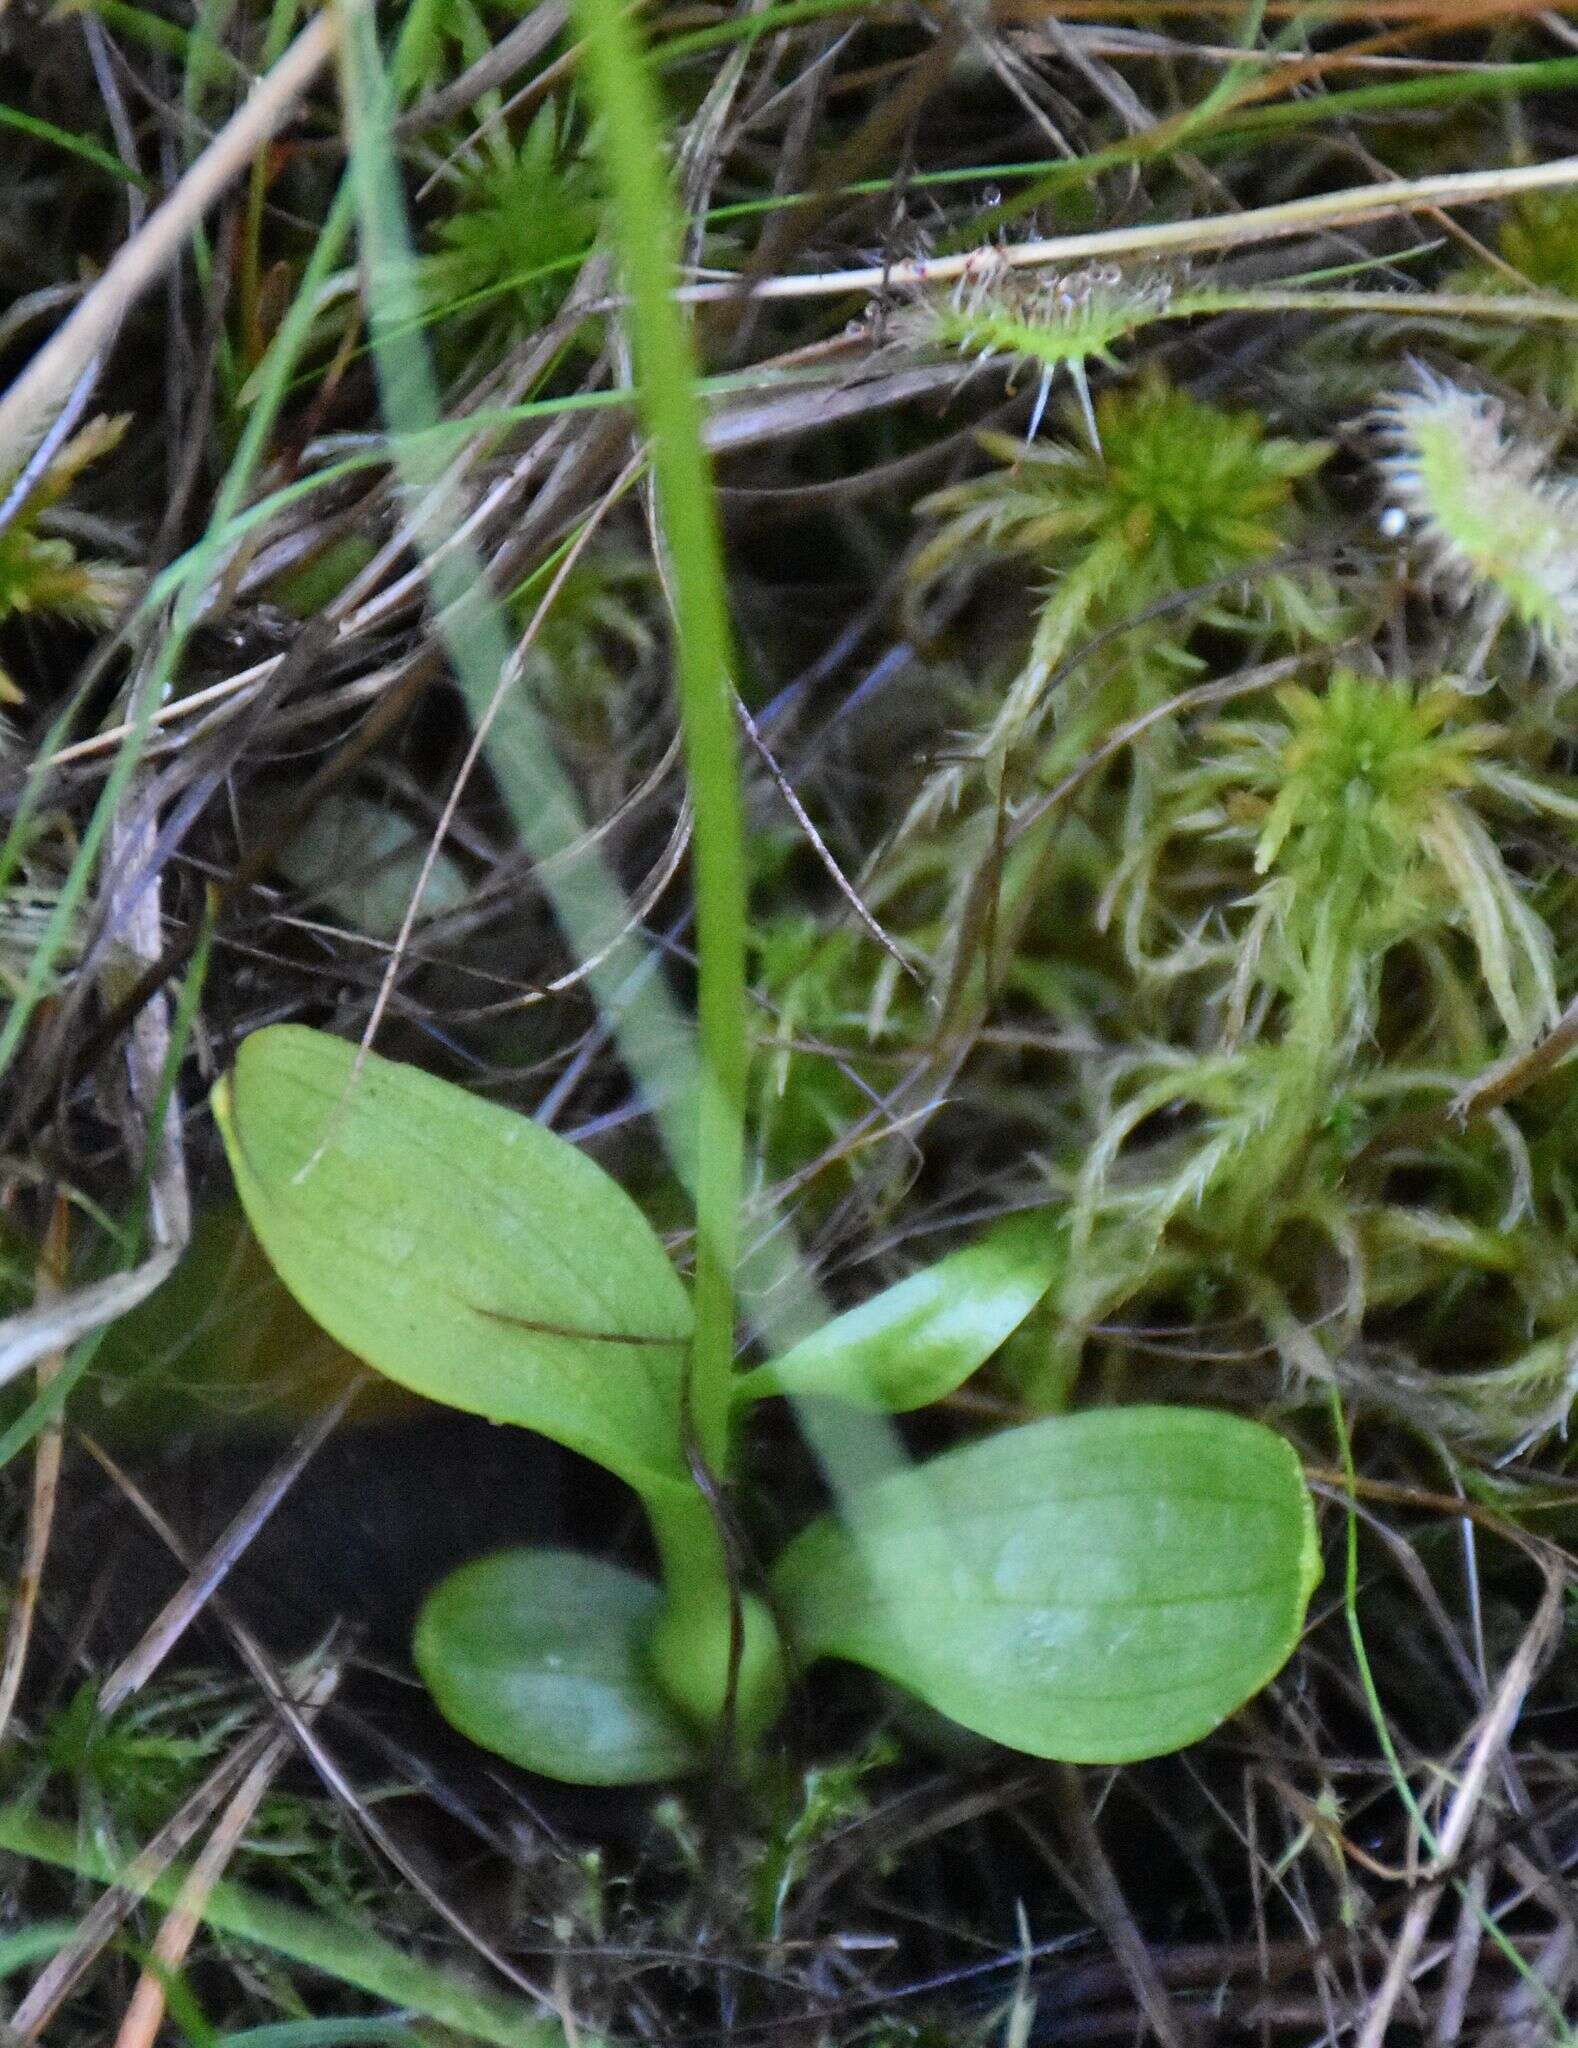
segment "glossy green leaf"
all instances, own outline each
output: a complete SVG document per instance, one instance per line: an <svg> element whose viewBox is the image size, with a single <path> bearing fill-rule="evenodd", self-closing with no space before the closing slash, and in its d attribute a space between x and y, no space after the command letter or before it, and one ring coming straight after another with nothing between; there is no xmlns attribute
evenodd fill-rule
<svg viewBox="0 0 1578 2048"><path fill-rule="evenodd" d="M770 1394L823 1396L890 1413L922 1407L954 1390L994 1353L1048 1291L1061 1270L1066 1253L1066 1235L1047 1215L1015 1217L971 1245L892 1285L871 1300L829 1322L779 1358L740 1378L736 1398L747 1401Z"/></svg>
<svg viewBox="0 0 1578 2048"><path fill-rule="evenodd" d="M309 1314L352 1352L409 1388L442 1403L535 1430L590 1456L640 1489L667 1482L690 1486L679 1426L681 1361L692 1322L688 1299L656 1236L634 1203L596 1163L538 1124L412 1068L372 1056L354 1073L355 1047L306 1028L279 1025L244 1042L233 1074L215 1090L215 1107L248 1220L278 1273Z"/></svg>
<svg viewBox="0 0 1578 2048"><path fill-rule="evenodd" d="M1258 1424L1205 1410L1136 1406L1047 1419L962 1448L882 1480L855 1501L845 1524L823 1518L791 1544L774 1574L775 1592L803 1656L840 1656L883 1673L962 1725L1018 1750L1071 1762L1124 1762L1172 1751L1206 1734L1274 1677L1293 1649L1320 1570L1312 1507L1296 1455L1286 1441Z"/></svg>
<svg viewBox="0 0 1578 2048"><path fill-rule="evenodd" d="M608 1563L564 1550L520 1549L477 1561L453 1573L429 1598L419 1616L413 1646L415 1661L442 1714L470 1740L526 1768L566 1782L605 1785L643 1783L684 1774L699 1763L698 1747L647 1673L644 1650L664 1600L656 1585Z"/></svg>

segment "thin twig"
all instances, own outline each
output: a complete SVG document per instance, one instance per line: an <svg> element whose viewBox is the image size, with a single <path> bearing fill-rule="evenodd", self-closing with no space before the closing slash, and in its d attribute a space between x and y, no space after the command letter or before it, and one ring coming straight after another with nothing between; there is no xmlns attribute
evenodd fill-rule
<svg viewBox="0 0 1578 2048"><path fill-rule="evenodd" d="M142 1638L103 1683L98 1702L99 1713L107 1718L147 1683L223 1581L366 1384L369 1374L358 1375L337 1399L297 1437L147 1629Z"/></svg>
<svg viewBox="0 0 1578 2048"><path fill-rule="evenodd" d="M923 985L923 977L873 915L843 870L804 807L744 703L736 694L736 711L745 732L808 843L865 931L916 985Z"/></svg>
<svg viewBox="0 0 1578 2048"><path fill-rule="evenodd" d="M554 2001L466 1919L433 1884L356 1791L315 1730L304 1717L266 1652L250 1632L217 1599L213 1605L246 1669L327 1790L358 1829L444 1922L516 1989L550 2007ZM155 1504L98 1444L84 1437L84 1445L186 1572L195 1568L185 1545Z"/></svg>
<svg viewBox="0 0 1578 2048"><path fill-rule="evenodd" d="M1526 1697L1551 1642L1560 1613L1566 1581L1564 1572L1548 1565L1545 1592L1489 1708L1438 1835L1427 1879L1438 1879L1459 1857L1480 1808L1491 1772L1511 1736ZM1417 1955L1436 1909L1439 1885L1428 1881L1411 1903L1402 1928L1390 1954L1387 1969L1369 2009L1355 2048L1383 2048L1398 2000L1410 1978Z"/></svg>
<svg viewBox="0 0 1578 2048"><path fill-rule="evenodd" d="M511 690L522 685L526 654L535 641L561 591L604 518L638 475L644 459L638 455L630 460L565 552L498 682L494 695L476 724L466 752L429 841L358 1049L357 1058L347 1082L347 1092L354 1086L392 994L436 859L447 837L462 796L477 765L494 722ZM318 1152L330 1141L326 1135Z"/></svg>
<svg viewBox="0 0 1578 2048"><path fill-rule="evenodd" d="M1083 264L1102 258L1151 257L1242 247L1317 230L1351 226L1392 215L1502 199L1532 191L1578 185L1578 155L1545 163L1352 187L1231 214L1045 238L949 256L767 278L752 285L749 297L768 299L798 299L919 289L971 276L986 259L995 267L1029 268ZM687 304L732 300L742 289L733 279L699 282L680 288L679 297Z"/></svg>
<svg viewBox="0 0 1578 2048"><path fill-rule="evenodd" d="M1088 1889L1090 1909L1105 1935L1157 2042L1164 2048L1184 2048L1185 2031L1166 1984L1137 1925L1091 1815L1080 1773L1071 1766L1059 1765L1052 1768L1058 1818L1081 1884Z"/></svg>
<svg viewBox="0 0 1578 2048"><path fill-rule="evenodd" d="M203 1918L206 1905L275 1776L293 1752L289 1737L279 1733L255 1762L220 1815L160 1927L115 2037L114 2048L153 2048L167 2007L166 1982L181 1970ZM310 1723L339 1686L340 1666L335 1662L326 1664L306 1680L298 1708Z"/></svg>
<svg viewBox="0 0 1578 2048"><path fill-rule="evenodd" d="M395 135L405 138L424 133L473 107L475 103L532 65L568 25L569 11L564 0L541 0L527 15L458 76L401 115L395 123Z"/></svg>

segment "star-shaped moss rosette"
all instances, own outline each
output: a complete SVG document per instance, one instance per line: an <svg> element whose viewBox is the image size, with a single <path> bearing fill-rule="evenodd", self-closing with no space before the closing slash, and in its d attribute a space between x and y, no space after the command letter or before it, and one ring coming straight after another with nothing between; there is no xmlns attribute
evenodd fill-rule
<svg viewBox="0 0 1578 2048"><path fill-rule="evenodd" d="M1554 1021L1557 1004L1552 936L1502 854L1497 821L1509 813L1565 820L1578 811L1570 793L1519 764L1513 731L1448 679L1422 685L1338 668L1318 686L1294 683L1276 691L1264 714L1217 720L1195 733L1177 768L1160 789L1151 843L1125 886L1133 965L1166 964L1167 944L1184 930L1184 912L1167 904L1168 848L1207 844L1233 863L1224 881L1217 958L1231 978L1230 1036L1241 1035L1257 992L1285 1002L1316 973L1322 977L1326 1043L1354 1047L1371 1040L1379 1025L1379 970L1395 947L1426 944L1436 953L1438 974L1466 940L1459 994L1492 1040L1497 1031L1526 1044Z"/></svg>
<svg viewBox="0 0 1578 2048"><path fill-rule="evenodd" d="M1076 437L1030 444L992 433L980 438L996 466L984 475L932 496L920 509L942 525L916 558L914 576L923 583L954 561L1027 556L1048 578L1024 682L1009 698L1029 696L1079 637L1193 588L1217 585L1236 570L1258 569L1297 535L1295 485L1325 461L1330 445L1270 435L1258 412L1215 406L1151 376L1133 387L1108 391L1095 404L1099 449ZM1194 616L1223 625L1278 616L1317 631L1321 621L1304 585L1290 573L1258 577L1246 605L1215 594L1203 596ZM1188 619L1167 621L1167 636L1176 642L1187 631ZM1005 704L999 727L1018 714Z"/></svg>
<svg viewBox="0 0 1578 2048"><path fill-rule="evenodd" d="M423 277L427 303L442 326L462 328L492 355L540 329L560 308L598 231L602 211L590 163L563 155L558 118L551 103L536 116L517 149L507 142L480 145L476 156L458 168L460 181L435 232L436 248L423 262Z"/></svg>
<svg viewBox="0 0 1578 2048"><path fill-rule="evenodd" d="M1298 542L1304 525L1296 487L1326 460L1330 444L1273 435L1259 412L1201 401L1152 373L1136 384L1107 391L1095 402L1096 443L1073 421L1066 437L1030 443L990 432L979 437L994 465L983 474L929 497L919 510L939 525L911 565L913 582L922 591L949 570L1019 559L1045 580L1025 657L989 708L974 743L928 781L897 836L902 840L956 808L975 768L995 787L1005 762L1032 750L1055 707L1063 745L1037 758L1036 775L1056 778L1074 755L1126 720L1164 700L1194 668L1186 643L1202 623L1237 633L1272 630L1303 639L1328 636L1336 606L1326 578L1267 566ZM1050 687L1060 665L1078 643L1120 625L1123 629L1100 660L1084 663L1069 690ZM1242 587L1222 587L1241 570Z"/></svg>

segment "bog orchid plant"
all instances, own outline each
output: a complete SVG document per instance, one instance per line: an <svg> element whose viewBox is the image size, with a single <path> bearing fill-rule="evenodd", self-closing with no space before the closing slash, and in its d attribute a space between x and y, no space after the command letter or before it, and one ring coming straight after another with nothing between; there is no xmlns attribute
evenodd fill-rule
<svg viewBox="0 0 1578 2048"><path fill-rule="evenodd" d="M278 1025L248 1038L215 1101L243 1204L264 1250L299 1303L351 1352L426 1397L548 1436L602 1465L638 1493L653 1529L660 1584L603 1559L550 1549L521 1549L467 1564L433 1592L416 1627L415 1658L442 1712L471 1739L534 1770L573 1782L630 1784L696 1770L728 1730L747 1754L781 1714L791 1672L831 1655L869 1666L976 1733L1045 1757L1118 1762L1195 1740L1268 1682L1292 1650L1319 1570L1310 1500L1292 1447L1262 1425L1210 1411L1141 1407L1044 1418L887 1474L796 1536L758 1588L745 1585L725 1503L739 1437L759 1402L783 1396L896 1413L944 1398L998 1349L1065 1271L1068 1232L1044 1212L1018 1216L844 1314L729 1385L726 1455L709 1466L694 1426L691 1298L657 1237L631 1198L585 1154L527 1117L308 1029Z"/></svg>
<svg viewBox="0 0 1578 2048"><path fill-rule="evenodd" d="M598 108L642 414L673 569L677 683L692 810L697 952L696 1073L657 1121L696 1204L695 1263L687 1286L641 1209L592 1158L529 1117L304 1027L276 1025L248 1037L213 1098L241 1200L262 1249L297 1302L353 1355L426 1398L538 1433L601 1465L635 1492L650 1524L658 1576L559 1548L528 1548L476 1559L434 1589L416 1623L414 1658L443 1714L476 1742L526 1767L570 1782L639 1784L750 1756L785 1710L792 1679L828 1656L865 1666L975 1734L1046 1758L1120 1763L1200 1738L1272 1679L1294 1648L1319 1570L1312 1505L1293 1446L1260 1423L1200 1409L1140 1406L1046 1416L862 1478L830 1469L837 1499L759 1573L749 1560L734 1499L742 1441L761 1402L786 1398L815 1413L812 1440L826 1455L837 1431L944 1400L989 1359L1068 1275L1073 1237L1067 1209L1022 1212L741 1371L735 1287L748 1101L745 842L722 562L703 454L693 351L672 292L681 234L664 179L659 113L624 11L609 0L581 0L583 76ZM1324 452L1268 440L1252 416L1174 443L1195 424L1192 400L1150 384L1098 407L1103 466L1047 460L1025 519L1112 574L1165 557L1184 580L1260 558L1293 485ZM449 257L453 294L544 276L576 221L579 171L568 169L534 222L516 220L526 158L546 178L558 141L542 114ZM1098 356L1154 308L1136 314L1057 306ZM1093 624L1100 596L1087 569L1082 596L1051 633ZM981 301L952 346L985 346ZM1024 347L1016 352L1049 368L1073 350ZM974 545L977 521L960 505L960 545Z"/></svg>

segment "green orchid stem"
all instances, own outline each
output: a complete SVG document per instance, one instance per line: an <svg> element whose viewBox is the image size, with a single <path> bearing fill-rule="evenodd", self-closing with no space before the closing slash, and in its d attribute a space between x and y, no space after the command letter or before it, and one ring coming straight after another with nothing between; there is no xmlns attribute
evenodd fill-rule
<svg viewBox="0 0 1578 2048"><path fill-rule="evenodd" d="M604 160L615 206L619 252L630 303L628 326L672 576L681 713L695 826L694 878L698 947L699 1089L695 1325L688 1393L690 1420L703 1460L719 1476L727 1472L734 1347L734 1286L742 1195L746 1077L745 880L744 830L732 693L730 633L715 503L702 445L694 343L673 294L678 281L679 222L668 180L663 126L653 81L629 14L617 0L578 0L574 10L584 41L586 77L602 118Z"/></svg>
<svg viewBox="0 0 1578 2048"><path fill-rule="evenodd" d="M645 1501L660 1557L667 1602L648 1649L652 1671L666 1695L708 1736L718 1732L732 1706L732 1729L740 1748L750 1748L778 1718L787 1692L784 1659L775 1623L762 1601L736 1590L715 1505L700 1490L666 1486L646 1494Z"/></svg>
<svg viewBox="0 0 1578 2048"><path fill-rule="evenodd" d="M725 1630L730 1600L730 1583L726 1553L716 1514L702 1490L673 1484L654 1488L643 1497L658 1551L662 1579L672 1605L703 1610L721 1610Z"/></svg>

